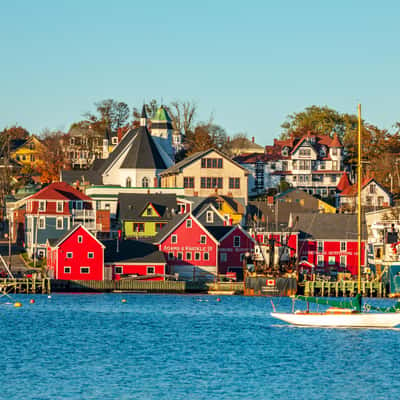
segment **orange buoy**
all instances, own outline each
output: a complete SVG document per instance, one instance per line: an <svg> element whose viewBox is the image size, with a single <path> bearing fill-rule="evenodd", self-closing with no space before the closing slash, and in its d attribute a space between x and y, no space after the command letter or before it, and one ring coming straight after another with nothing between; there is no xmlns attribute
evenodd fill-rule
<svg viewBox="0 0 400 400"><path fill-rule="evenodd" d="M126 299L122 299L121 301L122 303L126 303L128 301Z"/></svg>
<svg viewBox="0 0 400 400"><path fill-rule="evenodd" d="M18 307L16 308L21 307L22 307L22 303L19 302L15 302L14 305L14 307Z"/></svg>
<svg viewBox="0 0 400 400"><path fill-rule="evenodd" d="M35 302L35 300L34 299L30 299L30 304L34 304Z"/></svg>

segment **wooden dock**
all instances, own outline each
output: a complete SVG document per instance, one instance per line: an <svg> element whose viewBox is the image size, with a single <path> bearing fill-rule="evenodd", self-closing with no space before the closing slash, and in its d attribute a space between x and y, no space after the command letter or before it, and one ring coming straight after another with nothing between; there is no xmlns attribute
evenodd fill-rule
<svg viewBox="0 0 400 400"><path fill-rule="evenodd" d="M39 293L44 294L51 294L51 286L50 279L46 278L41 279L33 278L22 278L18 279L2 278L0 281L0 293L5 294L14 293L35 294Z"/></svg>
<svg viewBox="0 0 400 400"><path fill-rule="evenodd" d="M358 285L357 281L349 281L343 280L341 281L306 281L299 284L300 288L304 288L304 296L348 297L353 296L358 293ZM381 282L367 281L361 281L361 294L365 297L385 297L387 296L385 284Z"/></svg>

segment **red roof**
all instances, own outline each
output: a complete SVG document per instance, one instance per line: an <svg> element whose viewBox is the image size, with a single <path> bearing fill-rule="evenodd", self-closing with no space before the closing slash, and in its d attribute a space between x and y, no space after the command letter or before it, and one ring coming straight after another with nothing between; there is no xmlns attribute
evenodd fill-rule
<svg viewBox="0 0 400 400"><path fill-rule="evenodd" d="M91 201L92 199L88 196L76 189L71 186L65 182L57 182L49 185L42 189L38 192L31 196L30 195L30 199L56 200L74 200Z"/></svg>
<svg viewBox="0 0 400 400"><path fill-rule="evenodd" d="M343 146L340 141L337 134L335 133L334 132L334 136L331 142L330 147L343 147Z"/></svg>
<svg viewBox="0 0 400 400"><path fill-rule="evenodd" d="M341 191L342 192L346 189L351 186L350 182L348 178L348 176L346 172L344 172L337 186L337 190Z"/></svg>
<svg viewBox="0 0 400 400"><path fill-rule="evenodd" d="M343 196L355 196L357 193L358 187L357 183L355 184L350 186L346 188L342 191L340 195ZM368 177L364 179L362 183L362 189L366 186L372 181L374 180L374 178Z"/></svg>

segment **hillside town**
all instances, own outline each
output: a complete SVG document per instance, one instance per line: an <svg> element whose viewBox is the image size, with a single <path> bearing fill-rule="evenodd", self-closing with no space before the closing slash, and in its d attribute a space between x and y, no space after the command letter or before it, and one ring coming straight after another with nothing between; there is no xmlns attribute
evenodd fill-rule
<svg viewBox="0 0 400 400"><path fill-rule="evenodd" d="M125 279L156 281L244 281L244 274L261 265L264 275L274 284L281 276L295 276L298 281L323 278L328 280L351 279L357 275L357 185L353 161L354 144L349 133L339 129L320 131L312 127L293 130L284 137L274 139L272 144L261 145L241 134L229 139L220 127L210 124L189 128L190 116L179 122L169 106L144 105L132 124L104 124L105 118L90 116L87 121L73 124L67 134L31 135L18 126L2 131L2 185L1 198L3 210L0 236L5 247L1 265L3 275L23 276L38 273L53 280L76 281L109 281ZM389 277L392 293L400 289L396 282L399 239L397 234L400 223L394 183L399 178L397 159L388 174L378 168L382 160L370 165L374 155L368 154L369 164L361 181L363 218L362 255L363 279L371 281ZM368 128L366 136L374 129Z"/></svg>

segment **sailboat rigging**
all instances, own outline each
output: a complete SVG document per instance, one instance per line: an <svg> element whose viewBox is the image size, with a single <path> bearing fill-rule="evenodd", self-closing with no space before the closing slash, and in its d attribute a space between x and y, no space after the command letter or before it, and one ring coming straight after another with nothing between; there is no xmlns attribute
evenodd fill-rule
<svg viewBox="0 0 400 400"><path fill-rule="evenodd" d="M400 324L400 302L391 307L386 308L373 306L368 304L362 305L361 286L361 213L362 209L361 198L361 185L362 175L361 152L361 131L362 127L361 118L361 106L359 103L358 108L358 144L357 167L357 226L358 248L358 280L357 294L351 299L347 301L303 296L294 296L295 299L307 302L307 311L296 311L293 313L282 313L272 312L271 316L294 325L303 326L325 327L374 328L391 328ZM319 304L332 306L326 312L309 312L309 302Z"/></svg>

